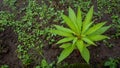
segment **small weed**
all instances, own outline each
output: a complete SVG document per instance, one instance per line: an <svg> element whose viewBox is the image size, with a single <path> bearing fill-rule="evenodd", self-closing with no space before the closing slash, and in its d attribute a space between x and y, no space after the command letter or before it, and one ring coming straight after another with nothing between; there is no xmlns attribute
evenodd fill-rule
<svg viewBox="0 0 120 68"><path fill-rule="evenodd" d="M113 23L114 29L116 29L116 32L113 36L113 38L119 38L120 36L120 17L117 15L113 15L112 17L111 15L112 21L114 24Z"/></svg>
<svg viewBox="0 0 120 68"><path fill-rule="evenodd" d="M9 66L7 65L1 65L0 68L9 68Z"/></svg>
<svg viewBox="0 0 120 68"><path fill-rule="evenodd" d="M48 6L45 2L44 0L40 2L42 3L40 4L38 4L36 0L29 0L27 1L28 3L24 9L24 12L22 9L18 12L17 12L13 9L15 9L15 4L17 0L5 0L3 2L5 7L6 6L10 6L10 8L12 8L15 13L11 13L8 11L0 11L0 30L4 30L4 28L9 26L15 29L13 30L17 33L18 37L18 49L17 47L18 58L22 59L23 65L27 66L31 64L31 63L36 60L32 60L35 58L32 58L33 54L29 52L31 51L29 50L33 50L35 51L43 57L44 57L42 51L42 47L43 47L45 42L43 41L46 40L47 42L47 39L51 41L47 43L51 44L55 41L54 40L50 40L50 38L52 38L52 35L47 31L51 28L48 28L52 25L46 25L49 24L52 22L57 22L62 18L57 15L60 15L61 11L57 10L55 10L53 6L52 5L52 4ZM15 14L21 13L21 11L25 13L25 15L21 16L19 20L18 20L14 17L18 16ZM53 17L56 17L56 19L52 21Z"/></svg>
<svg viewBox="0 0 120 68"><path fill-rule="evenodd" d="M117 68L117 64L120 62L117 60L112 58L108 58L110 59L104 63L104 66L108 66L110 68Z"/></svg>
<svg viewBox="0 0 120 68"><path fill-rule="evenodd" d="M0 11L0 30L5 30L3 29L7 26L11 26L15 24L14 19L15 18L14 14L11 13L6 11Z"/></svg>
<svg viewBox="0 0 120 68"><path fill-rule="evenodd" d="M40 67L39 65L34 68L56 68L54 66L55 62L53 62L49 64L47 62L45 59L42 59Z"/></svg>
<svg viewBox="0 0 120 68"><path fill-rule="evenodd" d="M120 1L118 0L108 0L106 3L106 0L97 0L98 6L98 10L99 14L97 14L100 20L102 16L103 18L104 15L101 16L101 14L109 14L110 17L113 25L114 27L112 28L114 28L116 32L113 36L113 38L119 38L120 34L120 25L119 27L120 23L120 17L119 19L120 14L119 16L120 11L117 10L120 10L119 6L120 8L120 3L119 5Z"/></svg>
<svg viewBox="0 0 120 68"><path fill-rule="evenodd" d="M110 43L106 40L103 40L103 43L106 43L104 44L110 48L111 48L116 45L113 45L115 44Z"/></svg>
<svg viewBox="0 0 120 68"><path fill-rule="evenodd" d="M13 9L15 9L15 7L16 9L15 4L17 0L3 0L4 5L6 5L12 8Z"/></svg>

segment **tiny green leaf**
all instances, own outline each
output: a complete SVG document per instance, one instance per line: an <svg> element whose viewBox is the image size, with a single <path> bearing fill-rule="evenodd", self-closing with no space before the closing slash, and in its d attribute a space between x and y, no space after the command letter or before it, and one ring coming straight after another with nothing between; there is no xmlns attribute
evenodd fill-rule
<svg viewBox="0 0 120 68"><path fill-rule="evenodd" d="M43 67L47 67L48 65L47 61L44 59L41 61L41 66Z"/></svg>

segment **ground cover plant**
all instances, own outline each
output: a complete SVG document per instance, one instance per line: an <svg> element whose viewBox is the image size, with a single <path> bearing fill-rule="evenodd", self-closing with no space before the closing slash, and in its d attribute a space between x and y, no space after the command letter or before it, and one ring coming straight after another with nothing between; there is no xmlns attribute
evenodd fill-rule
<svg viewBox="0 0 120 68"><path fill-rule="evenodd" d="M111 68L117 68L117 63L119 63L119 61L117 59L109 58L109 60L105 62L104 66L109 66Z"/></svg>
<svg viewBox="0 0 120 68"><path fill-rule="evenodd" d="M119 9L120 5L120 1L118 0L107 0L109 1L103 0L0 0L0 67L3 68L65 68L70 67L77 68L96 68L113 67L119 68L120 66L120 59L119 61L120 53L120 30L119 32L120 26L120 13ZM66 23L63 17L69 13L68 7L72 13L70 11L71 16L67 16L71 18L71 20L74 20L74 17L78 17L81 19L82 23L87 20L84 18L89 17L85 14L88 13L88 16L90 7L93 12L94 10L94 13L90 12L93 14L93 17L90 23L93 21L94 23L93 22L87 31L85 33L92 31L90 29L95 26L99 24L99 22L103 22L106 21L106 23L101 23L101 28L105 27L109 29L101 35L107 35L103 37L107 38L110 37L110 39L105 39L98 42L93 42L98 46L93 46L87 47L86 51L87 50L89 50L90 56L86 58L86 57L81 56L81 54L77 48L76 46L75 50L68 56L60 55L60 52L62 55L62 51L64 51L64 47L59 45L63 43L59 43L58 41L64 38L55 34L50 33L49 30L53 29L58 30L58 28L67 28L67 32L71 31L71 29L73 33L71 33L74 37L78 37L78 36L74 34L79 34L81 33L76 33L80 31L75 28L69 28L69 26L65 25ZM71 44L67 46L69 46L73 43L77 43L76 40L80 39L74 38L74 42L72 38L70 42L64 43L63 44ZM78 9L78 5L81 9L80 10L82 17L77 16ZM86 45L88 43L84 40L82 40ZM60 47L58 46L63 47L63 49L59 48ZM109 60L110 57L114 59L110 60L112 59ZM82 27L83 30L83 26L80 26L78 27ZM59 44L56 44L57 41ZM89 60L89 64L85 64L88 63ZM96 31L94 28L95 32L96 32L97 28ZM93 7L91 8L92 5ZM62 57L61 59L59 58ZM117 63L116 61L117 58Z"/></svg>

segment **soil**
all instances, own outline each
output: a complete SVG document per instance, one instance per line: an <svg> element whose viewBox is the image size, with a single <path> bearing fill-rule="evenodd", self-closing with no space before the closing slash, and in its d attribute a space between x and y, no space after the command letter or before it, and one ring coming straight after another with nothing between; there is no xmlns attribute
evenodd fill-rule
<svg viewBox="0 0 120 68"><path fill-rule="evenodd" d="M8 27L10 28L5 29L5 31L1 32L0 33L0 51L1 49L0 54L0 66L4 64L11 66L9 67L12 68L21 68L22 64L21 62L17 57L16 48L17 50L17 36L14 32L12 28Z"/></svg>
<svg viewBox="0 0 120 68"><path fill-rule="evenodd" d="M6 64L10 66L10 68L21 68L22 66L22 64L20 60L18 59L16 51L17 47L17 36L14 32L12 28L9 28L5 29L5 31L1 32L0 33L0 46L2 49L0 52L0 65ZM99 42L97 47L93 46L89 48L91 54L91 58L90 62L92 65L96 64L96 63L101 65L101 62L103 62L109 58L110 57L115 58L120 57L120 44L119 46L120 42L119 43L120 39L112 39L114 40L110 40L108 41L113 43L112 44L116 45L111 48L109 48L104 44L102 42L102 46L101 43L100 44ZM43 49L45 58L46 58L49 63L51 63L53 61L57 60L57 58L62 50L63 49L59 49L57 45L57 48L56 45L51 46L53 45L49 46L45 46ZM85 62L82 58L77 50L75 50L68 58L63 61L64 64L66 62L70 64L75 63L83 63ZM101 68L100 65L99 68Z"/></svg>
<svg viewBox="0 0 120 68"><path fill-rule="evenodd" d="M107 58L113 57L111 58L116 58L120 57L120 44L119 46L120 42L119 43L120 39L113 39L115 40L108 40L111 42L112 41L112 45L113 44L115 45L111 48L110 48L104 44L102 43L98 43L98 44L97 48L96 46L93 46L89 47L90 52L91 56L90 62L94 67L99 68L97 67L102 68L101 66L103 66L103 63L107 60L109 59ZM58 49L58 47L54 48L56 47L52 48L52 47L47 48L49 47L45 48L44 49L44 53L45 57L47 60L47 61L51 62L57 60L56 58L58 57L61 52L61 49ZM85 63L85 62L82 58L77 50L75 50L70 56L63 61L63 63L67 62L68 64L79 63ZM120 66L118 67L120 68Z"/></svg>
<svg viewBox="0 0 120 68"><path fill-rule="evenodd" d="M0 66L4 64L6 64L10 66L10 68L22 68L22 64L20 60L21 59L18 59L16 51L17 47L17 34L15 33L13 28L9 27L4 30L5 31L0 32L0 49L3 49L0 52ZM115 58L120 57L120 37L117 39L112 39L108 40L108 43L114 44L115 45L111 48L109 48L102 42L97 43L98 46L97 47L93 46L89 47L90 53L91 53L91 57L90 61L91 65L92 65L96 68L102 68L102 66L104 62L104 61L108 60L109 57ZM46 45L43 49L44 55L48 62L49 63L51 63L53 61L57 61L57 58L60 54L62 50L62 49L57 48L60 46L58 46L54 44L55 45ZM81 54L77 51L79 50L74 50L74 52L67 58L63 61L63 63L67 62L68 64L79 63L83 63L85 62L80 55ZM100 21L108 20L110 25L111 21L109 14L105 14ZM107 31L107 34L110 35L114 34L115 33L115 29L109 29L111 30ZM93 2L94 5L94 2L96 6L95 9L96 13L97 11L97 6L96 2L97 1ZM120 63L118 67L119 68L120 68ZM1 0L0 0L0 2L1 4ZM20 3L19 3L20 5L22 4ZM0 10L2 9L1 7ZM18 7L20 7L19 5ZM9 8L8 9L9 11Z"/></svg>

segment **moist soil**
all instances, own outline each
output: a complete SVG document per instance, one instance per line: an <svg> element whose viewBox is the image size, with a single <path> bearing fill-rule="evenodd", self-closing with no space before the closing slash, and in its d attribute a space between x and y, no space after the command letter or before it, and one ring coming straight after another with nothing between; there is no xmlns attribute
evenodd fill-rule
<svg viewBox="0 0 120 68"><path fill-rule="evenodd" d="M20 59L18 59L16 51L18 42L17 38L17 34L15 33L13 28L9 27L5 28L5 30L0 32L0 66L4 64L6 64L10 66L10 68L23 68L22 63ZM92 65L96 68L103 68L103 63L107 60L108 60L109 57L116 58L120 57L120 37L116 39L111 39L107 40L108 42L109 43L115 45L111 48L110 48L105 44L102 42L97 43L98 47L94 46L89 47L89 48L91 55L90 64ZM59 56L62 50L63 49L59 49L59 46L55 44L51 45L48 45L43 48L43 52L46 59L47 59L48 63L51 63L52 61L56 61L58 56ZM74 50L74 52L72 52L70 56L63 61L63 63L67 62L68 64L79 63L85 63L85 62L80 55L81 54L77 51L79 50ZM109 22L109 24L111 24L111 20L109 14L105 14L104 17L103 16L101 20L98 21L103 21L108 20ZM110 30L106 32L106 34L111 35L115 33L115 29L110 29ZM0 6L0 10L8 10L12 11L8 8L4 9L1 4ZM93 1L93 3L95 6L95 11L97 11L97 6L96 1ZM19 5L21 5L23 1L19 0ZM18 8L22 7L23 6L18 6ZM120 68L120 64L117 65L119 65L118 68ZM2 1L0 0L0 4ZM57 3L56 1L55 3Z"/></svg>
<svg viewBox="0 0 120 68"><path fill-rule="evenodd" d="M17 47L17 36L13 30L13 29L9 27L9 28L6 29L2 32L0 32L0 49L1 47L0 56L0 65L6 64L10 66L10 68L22 68L22 64L20 60L21 59L18 59L16 51ZM96 47L97 46L92 46L89 48L91 55L90 63L93 65L98 68L98 67L101 68L101 65L102 67L104 61L108 60L109 57L116 58L120 57L120 44L119 46L120 42L119 43L120 39L111 39L113 40L108 40L110 44L111 43L115 45L111 48L110 48L101 42L102 43L97 43L98 46ZM51 63L53 61L57 60L57 58L62 50L63 49L59 49L58 46L54 45L48 45L50 46L45 46L43 49L44 55L48 62ZM83 63L85 62L82 58L77 50L73 50L75 51L67 58L63 61L63 63L67 62L68 64L79 63ZM118 67L120 68L120 66Z"/></svg>
<svg viewBox="0 0 120 68"><path fill-rule="evenodd" d="M16 51L17 47L17 36L14 32L12 28L8 28L6 29L2 32L0 32L0 66L5 64L10 66L10 68L21 68L22 65L20 60L18 59Z"/></svg>

